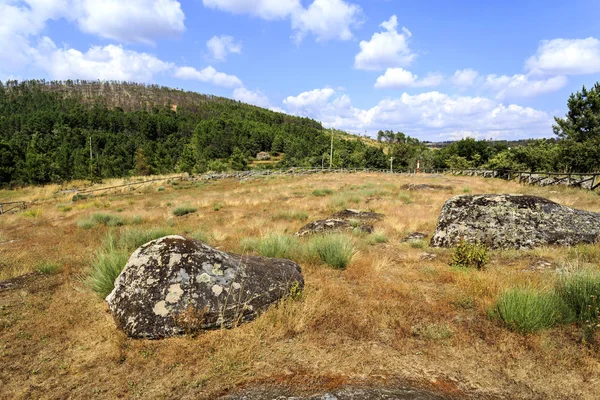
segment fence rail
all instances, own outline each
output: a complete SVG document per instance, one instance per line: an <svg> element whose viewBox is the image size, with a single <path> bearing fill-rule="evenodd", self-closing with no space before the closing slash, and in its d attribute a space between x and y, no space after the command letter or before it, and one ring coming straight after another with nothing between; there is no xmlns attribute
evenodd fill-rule
<svg viewBox="0 0 600 400"><path fill-rule="evenodd" d="M14 202L8 202L0 203L0 215L22 211L26 209L26 203L23 201L18 201Z"/></svg>

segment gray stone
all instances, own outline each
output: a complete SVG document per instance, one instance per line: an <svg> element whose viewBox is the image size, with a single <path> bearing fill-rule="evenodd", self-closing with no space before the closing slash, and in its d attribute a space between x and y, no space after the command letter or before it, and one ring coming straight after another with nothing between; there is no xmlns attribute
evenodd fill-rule
<svg viewBox="0 0 600 400"><path fill-rule="evenodd" d="M372 387L366 388L358 388L348 387L329 392L311 395L295 395L287 392L287 390L265 389L251 389L238 393L230 394L219 398L219 400L443 400L452 398L426 390L420 390L407 387L393 388Z"/></svg>
<svg viewBox="0 0 600 400"><path fill-rule="evenodd" d="M296 236L305 236L315 234L322 234L335 233L347 231L352 231L356 229L366 233L372 233L374 229L373 225L360 223L354 225L349 221L341 219L332 219L320 220L311 222L302 227L296 234Z"/></svg>
<svg viewBox="0 0 600 400"><path fill-rule="evenodd" d="M426 233L420 232L411 232L401 241L406 242L417 240L422 240L426 238L427 238L428 235Z"/></svg>
<svg viewBox="0 0 600 400"><path fill-rule="evenodd" d="M242 322L252 320L271 305L289 296L292 292L302 290L304 283L300 267L293 261L252 256L242 256L217 250L199 241L176 236L168 236L150 242L142 246L133 253L124 269L115 282L115 288L106 298L110 310L119 328L132 337L153 339L194 332L202 329L231 328Z"/></svg>
<svg viewBox="0 0 600 400"><path fill-rule="evenodd" d="M332 215L330 218L335 219L349 220L353 219L360 220L381 220L385 215L368 211L363 211L351 209L346 209Z"/></svg>
<svg viewBox="0 0 600 400"><path fill-rule="evenodd" d="M546 245L574 245L580 243L596 243L600 238L600 213L573 209L540 197L524 195L490 194L488 195L464 195L451 198L443 206L434 235L431 240L431 246L442 247L452 247L462 239L468 242L482 242L493 248L529 248Z"/></svg>

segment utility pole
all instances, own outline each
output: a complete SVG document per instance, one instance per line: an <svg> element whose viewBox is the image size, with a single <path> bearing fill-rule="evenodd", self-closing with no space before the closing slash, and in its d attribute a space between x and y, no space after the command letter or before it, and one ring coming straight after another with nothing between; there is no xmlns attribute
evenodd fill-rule
<svg viewBox="0 0 600 400"><path fill-rule="evenodd" d="M394 157L391 157L390 160L390 173L393 173L393 163Z"/></svg>
<svg viewBox="0 0 600 400"><path fill-rule="evenodd" d="M331 130L331 140L330 157L330 164L329 169L333 168L332 167L333 161L333 138L334 132L332 127Z"/></svg>

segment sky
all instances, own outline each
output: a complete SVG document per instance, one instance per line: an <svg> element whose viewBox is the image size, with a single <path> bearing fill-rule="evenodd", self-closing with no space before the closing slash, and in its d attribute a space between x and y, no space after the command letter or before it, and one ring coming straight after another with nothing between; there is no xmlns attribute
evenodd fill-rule
<svg viewBox="0 0 600 400"><path fill-rule="evenodd" d="M226 97L291 114L313 118L330 127L375 137L379 130L401 131L420 140L439 141L472 137L480 139L515 139L552 137L553 116L565 116L569 94L600 81L600 1L596 0L484 0L56 0L0 0L0 79L55 79L120 80L152 83Z"/></svg>

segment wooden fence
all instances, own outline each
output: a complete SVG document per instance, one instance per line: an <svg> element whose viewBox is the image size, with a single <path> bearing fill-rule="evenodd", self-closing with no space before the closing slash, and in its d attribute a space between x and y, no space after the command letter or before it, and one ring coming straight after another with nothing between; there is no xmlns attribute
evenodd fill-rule
<svg viewBox="0 0 600 400"><path fill-rule="evenodd" d="M1 215L9 213L14 213L25 210L26 208L26 203L23 201L18 201L16 202L10 202L0 203L0 215Z"/></svg>

